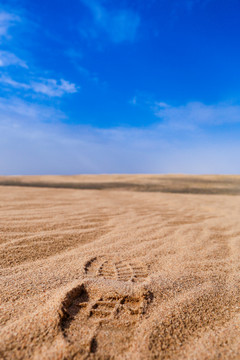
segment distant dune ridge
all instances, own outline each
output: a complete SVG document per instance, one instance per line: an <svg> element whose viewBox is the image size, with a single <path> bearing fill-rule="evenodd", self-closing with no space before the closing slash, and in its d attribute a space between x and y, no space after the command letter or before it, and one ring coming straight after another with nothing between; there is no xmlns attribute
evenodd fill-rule
<svg viewBox="0 0 240 360"><path fill-rule="evenodd" d="M240 176L128 175L91 175L85 176L74 176L0 177L0 249L0 305L0 359L66 360L71 359L197 359L240 359Z"/></svg>
<svg viewBox="0 0 240 360"><path fill-rule="evenodd" d="M50 176L0 176L0 185L11 186L47 187L52 188L70 188L77 189L100 190L117 190L117 189L138 191L157 192L176 193L217 194L240 195L240 176L218 175L191 176L187 175L84 175L62 176Z"/></svg>

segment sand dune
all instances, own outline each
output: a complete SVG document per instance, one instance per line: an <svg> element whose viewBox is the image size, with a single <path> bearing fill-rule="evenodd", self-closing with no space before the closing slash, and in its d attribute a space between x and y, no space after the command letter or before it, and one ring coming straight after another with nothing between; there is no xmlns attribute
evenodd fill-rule
<svg viewBox="0 0 240 360"><path fill-rule="evenodd" d="M7 359L170 359L240 359L240 190L240 177L209 176L201 177L171 176L114 176L39 177L0 177L0 214L1 218L0 237L0 290L1 300L0 323L0 359Z"/></svg>
<svg viewBox="0 0 240 360"><path fill-rule="evenodd" d="M64 188L98 190L125 190L149 192L181 193L214 194L240 195L240 176L219 176L211 175L199 176L177 175L77 175L73 176L7 176L9 177L0 176L0 185L5 186L20 186L56 188Z"/></svg>

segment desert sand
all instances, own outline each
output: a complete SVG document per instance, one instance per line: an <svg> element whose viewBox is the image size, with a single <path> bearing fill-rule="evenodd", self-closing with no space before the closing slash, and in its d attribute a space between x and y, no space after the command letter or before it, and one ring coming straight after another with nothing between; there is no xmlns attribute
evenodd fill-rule
<svg viewBox="0 0 240 360"><path fill-rule="evenodd" d="M129 176L78 176L0 177L0 325L0 359L64 360L71 359L199 359L240 359L240 177L236 176Z"/></svg>

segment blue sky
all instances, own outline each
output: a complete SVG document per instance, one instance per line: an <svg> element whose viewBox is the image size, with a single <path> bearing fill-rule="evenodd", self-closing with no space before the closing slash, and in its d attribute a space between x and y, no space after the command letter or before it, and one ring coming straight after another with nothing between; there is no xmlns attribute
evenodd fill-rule
<svg viewBox="0 0 240 360"><path fill-rule="evenodd" d="M118 0L20 0L1 0L0 8L0 174L66 174L101 173L240 173L240 134L240 4L238 0Z"/></svg>

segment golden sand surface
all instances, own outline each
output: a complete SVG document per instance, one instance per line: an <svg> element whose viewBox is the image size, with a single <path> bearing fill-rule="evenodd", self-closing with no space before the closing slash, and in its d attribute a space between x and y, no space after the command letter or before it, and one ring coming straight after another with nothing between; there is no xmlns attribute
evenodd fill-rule
<svg viewBox="0 0 240 360"><path fill-rule="evenodd" d="M235 176L149 176L135 175L124 176L107 176L39 177L0 177L0 325L0 359L64 360L73 359L187 359L191 360L216 359L240 359L240 177Z"/></svg>

